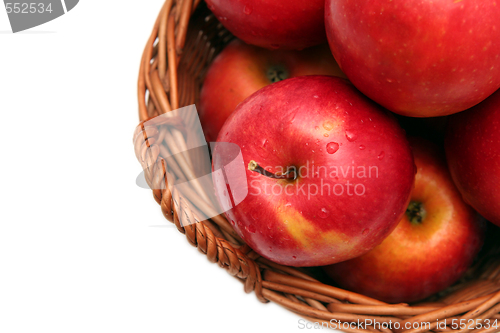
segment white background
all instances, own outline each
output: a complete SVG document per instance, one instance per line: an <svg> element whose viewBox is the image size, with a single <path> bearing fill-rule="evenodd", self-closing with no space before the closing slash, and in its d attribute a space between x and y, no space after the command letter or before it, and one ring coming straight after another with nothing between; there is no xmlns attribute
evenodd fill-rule
<svg viewBox="0 0 500 333"><path fill-rule="evenodd" d="M158 0L132 2L83 0L69 13L53 21L25 32L12 35L5 10L0 7L0 131L1 149L0 178L0 333L145 332L284 332L309 331L298 328L298 317L276 305L259 303L254 294L245 294L241 284L203 256L164 218L150 191L136 187L135 180L141 169L133 152L132 135L137 122L136 82L140 56L162 2Z"/></svg>

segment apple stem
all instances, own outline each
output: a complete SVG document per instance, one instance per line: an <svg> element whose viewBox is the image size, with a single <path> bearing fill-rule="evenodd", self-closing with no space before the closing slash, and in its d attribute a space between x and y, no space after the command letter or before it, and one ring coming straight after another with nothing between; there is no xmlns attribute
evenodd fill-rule
<svg viewBox="0 0 500 333"><path fill-rule="evenodd" d="M281 81L287 79L289 75L285 68L281 66L274 66L269 69L267 73L267 77L271 83L273 83Z"/></svg>
<svg viewBox="0 0 500 333"><path fill-rule="evenodd" d="M259 165L258 163L253 160L251 160L248 165L248 169L251 171L256 172L264 176L275 179L285 179L294 180L297 178L297 174L295 168L296 167L292 167L288 168L286 173L280 173L276 174L266 170Z"/></svg>
<svg viewBox="0 0 500 333"><path fill-rule="evenodd" d="M419 202L411 201L408 206L406 213L409 220L412 224L421 224L424 219L425 219L426 215L426 211L423 206L423 204Z"/></svg>

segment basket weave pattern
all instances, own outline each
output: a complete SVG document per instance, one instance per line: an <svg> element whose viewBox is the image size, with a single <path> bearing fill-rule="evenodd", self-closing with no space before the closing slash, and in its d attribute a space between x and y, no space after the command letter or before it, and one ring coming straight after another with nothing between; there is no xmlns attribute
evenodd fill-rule
<svg viewBox="0 0 500 333"><path fill-rule="evenodd" d="M421 303L413 305L402 304L392 305L320 282L321 277L314 274L314 270L293 268L276 264L261 257L245 244L222 215L198 223L190 224L184 222L196 220L196 201L188 202L169 190L167 183L165 152L181 150L185 145L183 132L189 130L190 123L182 123L172 110L198 102L199 93L207 67L224 46L234 37L226 31L200 0L166 0L155 23L143 53L138 82L138 94L140 123L134 134L134 144L136 155L145 170L145 177L166 219L174 223L179 231L212 262L217 264L244 283L245 292L254 292L261 302L272 301L313 322L326 323L333 319L344 322L355 322L369 319L384 323L400 323L400 329L391 329L378 326L340 328L347 332L443 332L452 331L451 322L455 319L467 323L467 327L458 332L499 332L497 328L469 328L470 319L482 324L487 319L500 321L500 235L497 228L490 235L480 257L462 280L447 290ZM159 129L146 131L145 122L159 115L166 115ZM432 327L424 327L405 329L405 323L430 322ZM446 320L449 326L437 328L437 322ZM179 162L179 167L184 170L190 166ZM203 201L203 194L198 192L199 200Z"/></svg>

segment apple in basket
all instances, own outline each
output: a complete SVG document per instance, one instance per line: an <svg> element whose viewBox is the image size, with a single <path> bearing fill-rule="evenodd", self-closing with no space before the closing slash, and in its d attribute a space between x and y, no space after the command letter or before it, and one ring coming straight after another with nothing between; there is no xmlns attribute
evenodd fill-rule
<svg viewBox="0 0 500 333"><path fill-rule="evenodd" d="M427 117L453 114L471 107L485 99L500 87L500 4L495 0L483 0L451 1L447 0L399 1L375 0L325 0L325 17L326 31L334 57L353 84L368 97L392 111L406 116Z"/></svg>
<svg viewBox="0 0 500 333"><path fill-rule="evenodd" d="M247 43L270 49L293 49L298 50L326 42L326 38L324 22L324 0L205 0L209 8L223 25L234 35Z"/></svg>
<svg viewBox="0 0 500 333"><path fill-rule="evenodd" d="M446 154L450 170L455 183L466 201L487 219L500 227L500 90L486 100L469 110L450 117L448 129L445 142Z"/></svg>
<svg viewBox="0 0 500 333"><path fill-rule="evenodd" d="M441 151L433 144L427 141L411 139L417 171L414 188L408 209L395 230L376 248L363 256L344 262L324 267L325 271L342 287L383 301L394 303L418 301L446 288L459 279L471 264L481 248L484 240L484 220L469 206L463 201L451 178Z"/></svg>
<svg viewBox="0 0 500 333"><path fill-rule="evenodd" d="M336 63L329 49L327 44L310 48L300 51L278 50L272 51L246 44L237 39L224 48L211 65L208 71L202 87L198 109L202 126L208 142L215 141L221 128L228 117L235 109L239 103L256 91L269 84L291 77L307 75L332 75L345 77Z"/></svg>
<svg viewBox="0 0 500 333"><path fill-rule="evenodd" d="M404 132L391 114L365 97L346 80L330 76L304 76L284 80L262 88L240 104L224 125L217 139L218 143L229 142L240 146L244 165L248 167L244 179L231 179L239 176L226 172L225 177L218 173L213 175L215 185L224 182L248 187L248 195L241 203L226 212L226 216L237 232L252 249L264 257L277 263L290 266L317 266L335 263L359 256L374 248L393 230L405 212L413 185L415 170L412 153ZM212 154L214 171L224 165L224 152L222 144L215 147Z"/></svg>

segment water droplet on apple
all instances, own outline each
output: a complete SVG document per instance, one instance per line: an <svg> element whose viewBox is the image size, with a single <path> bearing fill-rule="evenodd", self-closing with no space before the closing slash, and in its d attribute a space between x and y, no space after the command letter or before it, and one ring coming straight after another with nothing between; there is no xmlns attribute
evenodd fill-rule
<svg viewBox="0 0 500 333"><path fill-rule="evenodd" d="M357 138L357 134L354 132L350 130L347 130L345 133L347 140L351 142L355 141Z"/></svg>
<svg viewBox="0 0 500 333"><path fill-rule="evenodd" d="M317 99L320 97L317 95L312 96Z"/></svg>
<svg viewBox="0 0 500 333"><path fill-rule="evenodd" d="M333 128L334 127L332 122L330 121L325 121L323 124L323 128L328 131L332 130Z"/></svg>
<svg viewBox="0 0 500 333"><path fill-rule="evenodd" d="M315 126L315 130L319 130L320 129L319 126Z"/></svg>
<svg viewBox="0 0 500 333"><path fill-rule="evenodd" d="M235 223L234 220L231 220L231 223L234 227Z"/></svg>
<svg viewBox="0 0 500 333"><path fill-rule="evenodd" d="M283 123L286 123L291 124L295 121L296 113L297 115L297 110L293 110L283 117Z"/></svg>
<svg viewBox="0 0 500 333"><path fill-rule="evenodd" d="M385 154L383 151L376 157L380 160L382 160L384 158Z"/></svg>
<svg viewBox="0 0 500 333"><path fill-rule="evenodd" d="M262 146L258 148L258 154L263 158L264 158L268 157L269 153L269 152L266 147L268 143L268 140L266 139L264 139L262 143Z"/></svg>
<svg viewBox="0 0 500 333"><path fill-rule="evenodd" d="M284 205L286 207L290 207L293 205L289 202Z"/></svg>
<svg viewBox="0 0 500 333"><path fill-rule="evenodd" d="M367 235L370 231L370 230L368 227L367 229L365 229L362 231L362 235Z"/></svg>
<svg viewBox="0 0 500 333"><path fill-rule="evenodd" d="M250 225L244 228L250 233L254 233L256 232L256 228L252 225Z"/></svg>
<svg viewBox="0 0 500 333"><path fill-rule="evenodd" d="M360 145L359 148L360 150L364 150L365 148L365 146L364 145Z"/></svg>
<svg viewBox="0 0 500 333"><path fill-rule="evenodd" d="M296 259L296 256L292 256L293 259Z"/></svg>
<svg viewBox="0 0 500 333"><path fill-rule="evenodd" d="M250 15L251 14L253 10L250 6L246 5L244 7L244 12L246 15Z"/></svg>
<svg viewBox="0 0 500 333"><path fill-rule="evenodd" d="M335 142L331 142L326 145L326 150L329 154L333 154L338 151L339 147L339 144Z"/></svg>
<svg viewBox="0 0 500 333"><path fill-rule="evenodd" d="M324 219L328 217L330 213L326 208L322 208L319 213L319 217Z"/></svg>
<svg viewBox="0 0 500 333"><path fill-rule="evenodd" d="M324 137L329 137L329 134L328 133L324 133Z"/></svg>

